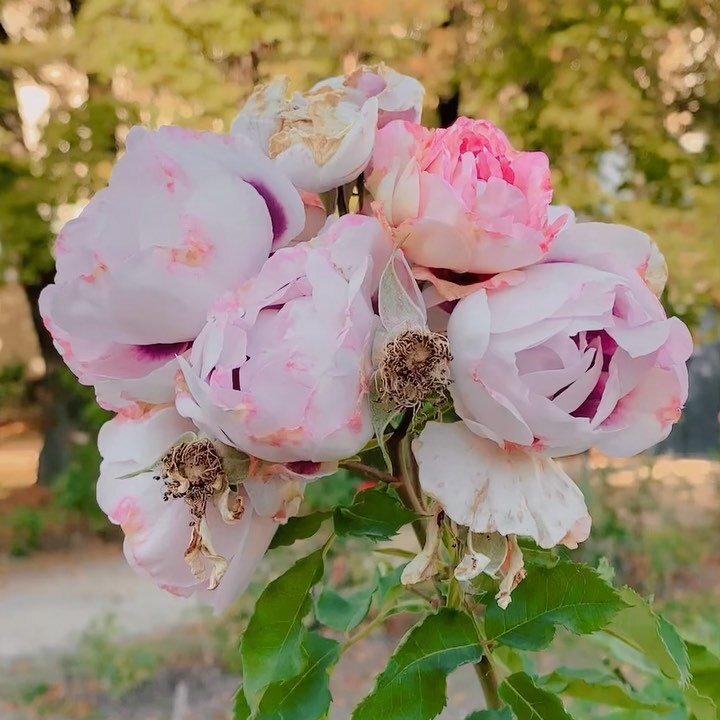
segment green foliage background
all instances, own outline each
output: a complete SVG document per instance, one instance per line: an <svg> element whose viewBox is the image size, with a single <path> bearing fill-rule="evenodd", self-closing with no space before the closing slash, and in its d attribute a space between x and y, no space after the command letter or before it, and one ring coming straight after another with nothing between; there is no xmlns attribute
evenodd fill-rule
<svg viewBox="0 0 720 720"><path fill-rule="evenodd" d="M2 266L15 268L30 283L50 268L49 239L60 206L83 200L105 182L128 127L135 120L150 124L173 122L219 130L225 128L254 83L287 72L298 89L359 62L383 61L422 80L427 89L426 123L448 122L458 113L488 117L504 127L518 146L546 150L555 169L556 200L573 205L584 216L625 221L650 232L667 255L673 271L668 300L676 311L689 316L720 300L720 243L717 238L720 113L720 7L712 0L408 0L330 4L314 0L8 0L3 4L4 47L0 48L0 228ZM51 115L38 147L28 150L19 131L13 84L31 79L52 91ZM86 87L70 92L69 75Z"/></svg>

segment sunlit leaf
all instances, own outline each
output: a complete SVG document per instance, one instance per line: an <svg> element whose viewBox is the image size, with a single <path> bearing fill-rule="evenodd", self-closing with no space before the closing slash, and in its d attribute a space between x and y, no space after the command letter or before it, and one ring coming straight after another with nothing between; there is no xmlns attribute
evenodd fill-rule
<svg viewBox="0 0 720 720"><path fill-rule="evenodd" d="M650 605L634 591L626 587L618 592L627 606L616 615L604 630L608 633L621 640L651 660L666 676L683 684L687 683L690 675L687 651L683 642L675 629L668 623L655 614Z"/></svg>

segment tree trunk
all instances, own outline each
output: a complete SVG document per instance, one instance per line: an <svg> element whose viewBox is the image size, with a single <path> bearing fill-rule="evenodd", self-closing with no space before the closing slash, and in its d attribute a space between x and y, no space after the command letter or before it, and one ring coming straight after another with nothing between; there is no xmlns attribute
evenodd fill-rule
<svg viewBox="0 0 720 720"><path fill-rule="evenodd" d="M48 272L35 283L23 286L30 307L33 323L46 369L45 375L35 384L34 395L37 402L43 410L43 426L44 440L38 463L37 482L42 485L49 485L68 467L71 457L72 433L77 427L77 396L67 382L62 382L63 362L54 346L51 336L44 327L38 308L38 301L41 290L52 280L52 273Z"/></svg>
<svg viewBox="0 0 720 720"><path fill-rule="evenodd" d="M457 87L452 94L448 96L439 98L438 109L438 118L441 127L446 128L453 124L458 117L458 113L460 100L460 91Z"/></svg>

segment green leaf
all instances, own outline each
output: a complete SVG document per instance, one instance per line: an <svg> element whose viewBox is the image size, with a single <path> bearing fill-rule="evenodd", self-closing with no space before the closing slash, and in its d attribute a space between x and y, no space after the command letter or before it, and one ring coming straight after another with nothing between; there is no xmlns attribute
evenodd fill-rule
<svg viewBox="0 0 720 720"><path fill-rule="evenodd" d="M507 707L503 707L502 709L492 710L485 710L477 711L467 716L465 720L513 720L513 716L511 710Z"/></svg>
<svg viewBox="0 0 720 720"><path fill-rule="evenodd" d="M499 692L500 697L512 708L518 720L572 720L571 716L566 712L559 698L555 695L536 686L532 678L523 671L510 676L500 685Z"/></svg>
<svg viewBox="0 0 720 720"><path fill-rule="evenodd" d="M370 413L371 421L378 446L381 452L384 463L388 472L393 473L392 461L387 449L385 441L385 431L393 419L402 409L394 403L387 401L381 401L378 397L378 393L373 384L370 394Z"/></svg>
<svg viewBox="0 0 720 720"><path fill-rule="evenodd" d="M690 669L692 673L692 682L698 692L712 699L716 704L720 706L720 658L707 648L696 643L686 643L690 660Z"/></svg>
<svg viewBox="0 0 720 720"><path fill-rule="evenodd" d="M234 697L233 712L232 720L249 720L251 713L251 709L244 694L243 687L239 686Z"/></svg>
<svg viewBox="0 0 720 720"><path fill-rule="evenodd" d="M394 597L398 589L404 590L404 586L402 586L401 579L402 573L407 563L403 563L382 574L377 573L376 584L377 590L376 595L378 603L381 607L391 596Z"/></svg>
<svg viewBox="0 0 720 720"><path fill-rule="evenodd" d="M369 609L376 586L372 585L344 597L328 587L323 588L316 602L316 618L321 624L340 631L348 632L357 626L364 619Z"/></svg>
<svg viewBox="0 0 720 720"><path fill-rule="evenodd" d="M320 720L326 717L331 701L329 689L329 672L339 658L339 645L337 641L309 632L304 639L303 648L307 656L306 665L299 674L291 678L271 685L265 690L256 713L252 716L253 720L289 720L293 718L302 718L302 720Z"/></svg>
<svg viewBox="0 0 720 720"><path fill-rule="evenodd" d="M684 690L684 694L685 700L692 717L698 720L717 720L718 716L717 707L711 698L701 694L694 685L688 685Z"/></svg>
<svg viewBox="0 0 720 720"><path fill-rule="evenodd" d="M546 689L575 698L591 701L597 704L621 708L642 709L647 709L662 713L672 709L669 705L646 700L631 687L623 683L613 674L597 669L578 669L561 667L541 680L541 685Z"/></svg>
<svg viewBox="0 0 720 720"><path fill-rule="evenodd" d="M662 672L667 677L684 685L688 682L690 676L688 655L684 643L672 625L654 613L650 605L634 591L626 587L619 591L622 599L627 606L613 618L604 631L622 641L651 660Z"/></svg>
<svg viewBox="0 0 720 720"><path fill-rule="evenodd" d="M589 567L577 564L562 563L553 568L531 568L526 578L513 593L512 603L504 611L494 600L488 605L486 613L486 629L488 638L516 648L527 650L538 650L548 646L554 637L556 625L561 625L578 634L588 634L603 628L624 605L618 594Z"/></svg>
<svg viewBox="0 0 720 720"><path fill-rule="evenodd" d="M288 679L298 674L305 664L305 654L302 647L303 636L305 631L302 621L310 611L312 604L311 590L322 579L324 567L324 547L305 557L299 560L287 571L268 585L257 600L254 612L249 621L242 640L241 649L245 694L252 707L256 705L262 690L272 683Z"/></svg>
<svg viewBox="0 0 720 720"><path fill-rule="evenodd" d="M270 549L291 545L297 540L309 538L317 532L324 521L332 516L332 511L317 511L307 515L292 517L283 525L279 527L270 545Z"/></svg>
<svg viewBox="0 0 720 720"><path fill-rule="evenodd" d="M540 548L534 541L529 538L518 538L518 544L522 550L525 567L534 566L549 568L555 567L560 561L560 557L551 550Z"/></svg>
<svg viewBox="0 0 720 720"><path fill-rule="evenodd" d="M400 527L416 519L417 515L403 506L396 493L392 488L385 486L378 486L359 492L355 497L351 506L336 508L334 515L334 526L337 536L347 536L366 537L377 540L383 540L388 539L396 534Z"/></svg>
<svg viewBox="0 0 720 720"><path fill-rule="evenodd" d="M482 657L482 650L473 621L468 615L448 608L441 608L437 614L428 616L408 632L391 657L385 669L376 679L373 689L356 708L352 715L352 720L428 720L437 716L446 704L446 676L453 670L463 664L476 662Z"/></svg>

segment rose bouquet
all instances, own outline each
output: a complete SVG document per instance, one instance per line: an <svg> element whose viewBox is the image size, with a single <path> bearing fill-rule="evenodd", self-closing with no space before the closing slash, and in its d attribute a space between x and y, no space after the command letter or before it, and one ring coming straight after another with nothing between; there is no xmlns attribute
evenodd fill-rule
<svg viewBox="0 0 720 720"><path fill-rule="evenodd" d="M352 717L433 718L445 706L444 676L460 664L475 663L492 717L567 718L548 681L528 675L513 653L548 646L557 624L577 633L607 632L643 652L632 624L644 622L663 644L674 666L673 631L631 590L616 591L600 573L570 561L557 547L575 548L591 531L583 495L555 458L596 448L613 456L640 453L667 436L686 401L691 337L682 321L667 316L659 299L667 275L663 257L648 236L629 227L576 220L571 209L553 206L548 158L541 152L521 152L489 121L460 118L448 129L429 129L419 124L423 90L418 81L383 67L363 67L288 97L284 78L256 88L226 135L169 127L132 130L109 183L56 238L57 279L41 296L41 312L61 354L82 383L94 386L100 404L118 414L101 429L98 501L112 522L123 527L127 561L171 594L201 596L220 611L242 593L267 549L316 536L321 547L298 561L263 592L241 642L245 685L236 698L235 717L321 719L328 710L327 676L343 650L398 610L422 614ZM323 581L326 559L349 538L385 540L410 523L421 545L415 553L385 547L372 586L344 596ZM341 468L370 480L349 504L299 516L305 486ZM318 624L346 634L344 644L305 625L312 610ZM405 563L388 568L384 558L395 551ZM545 703L547 714L526 710Z"/></svg>

